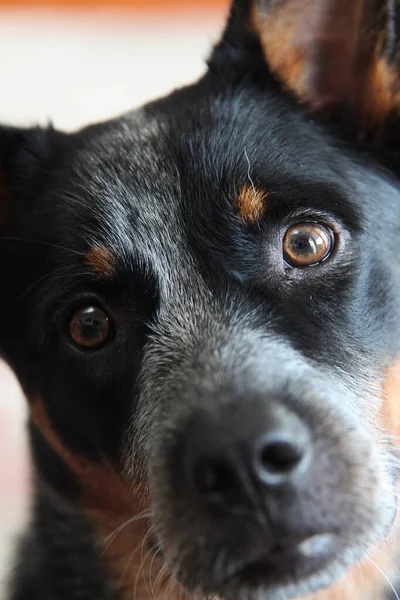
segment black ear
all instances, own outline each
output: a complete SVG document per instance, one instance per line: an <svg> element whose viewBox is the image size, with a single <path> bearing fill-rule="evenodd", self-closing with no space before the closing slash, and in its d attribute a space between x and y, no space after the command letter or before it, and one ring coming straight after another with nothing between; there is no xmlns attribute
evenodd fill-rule
<svg viewBox="0 0 400 600"><path fill-rule="evenodd" d="M0 208L1 222L4 222L12 201L32 197L41 179L45 175L48 163L51 158L55 142L58 135L52 128L38 128L22 129L4 126L0 126Z"/></svg>
<svg viewBox="0 0 400 600"><path fill-rule="evenodd" d="M12 347L17 348L16 356L20 356L23 343L25 322L28 310L26 305L28 301L23 292L33 284L43 264L44 259L41 246L27 242L38 237L40 229L45 227L39 208L38 199L53 169L54 158L60 145L60 139L62 135L50 128L44 129L40 128L22 129L0 126L0 280L1 284L0 305L0 353L13 364Z"/></svg>
<svg viewBox="0 0 400 600"><path fill-rule="evenodd" d="M222 41L216 48L213 59L223 65L224 55L226 68L230 68L228 60L246 60L250 69L250 62L257 63L261 53L270 72L294 95L313 110L331 110L340 106L364 128L378 128L392 115L400 111L400 85L396 57L396 0L234 0L229 21Z"/></svg>

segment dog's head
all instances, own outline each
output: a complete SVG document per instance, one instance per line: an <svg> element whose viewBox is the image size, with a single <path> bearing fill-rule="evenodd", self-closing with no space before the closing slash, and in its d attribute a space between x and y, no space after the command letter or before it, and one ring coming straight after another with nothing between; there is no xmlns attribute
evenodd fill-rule
<svg viewBox="0 0 400 600"><path fill-rule="evenodd" d="M22 381L30 403L32 446L39 475L92 516L104 535L108 525L146 511L149 546L173 577L191 594L278 600L294 598L333 584L346 570L369 554L388 534L396 512L396 460L391 449L399 433L397 405L387 383L399 349L400 186L396 145L399 102L395 64L390 55L393 25L386 3L236 0L223 38L210 59L208 72L199 83L116 120L69 135L50 130L0 129L1 350Z"/></svg>

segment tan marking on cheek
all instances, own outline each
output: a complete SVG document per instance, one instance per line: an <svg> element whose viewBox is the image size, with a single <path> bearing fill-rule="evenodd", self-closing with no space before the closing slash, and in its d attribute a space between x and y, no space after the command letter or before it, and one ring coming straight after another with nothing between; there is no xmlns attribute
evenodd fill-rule
<svg viewBox="0 0 400 600"><path fill-rule="evenodd" d="M266 208L268 193L258 190L250 185L244 185L241 189L236 200L236 207L241 219L245 223L255 223L260 221Z"/></svg>
<svg viewBox="0 0 400 600"><path fill-rule="evenodd" d="M381 600L392 596L386 580L381 571L394 583L398 573L397 568L400 551L399 529L400 525L400 510L388 537L384 542L373 548L367 557L348 571L336 584L314 595L303 598L301 600ZM375 422L374 427L369 427L372 434L377 437L387 432L400 445L398 437L400 433L400 360L397 360L386 372L383 399L380 409L375 411Z"/></svg>
<svg viewBox="0 0 400 600"><path fill-rule="evenodd" d="M386 541L376 548L372 550L368 557L357 564L352 568L334 585L311 596L303 597L300 600L383 600L390 596L390 590L387 582L381 571L394 583L397 572L397 558L399 554L399 543L397 538L396 531L400 524L397 518L393 528L393 533Z"/></svg>
<svg viewBox="0 0 400 600"><path fill-rule="evenodd" d="M384 400L382 410L382 416L383 426L387 433L393 437L392 441L395 446L400 447L400 364L400 359L396 359L398 360L388 368L385 375Z"/></svg>
<svg viewBox="0 0 400 600"><path fill-rule="evenodd" d="M106 279L114 279L116 275L116 266L115 259L107 248L99 246L95 246L90 249L86 255L85 260L86 264L98 275Z"/></svg>
<svg viewBox="0 0 400 600"><path fill-rule="evenodd" d="M131 600L135 585L138 598L150 598L150 581L154 582L163 565L149 550L148 544L150 532L149 522L151 517L150 499L141 492L130 489L110 464L103 462L97 463L70 451L58 435L52 424L45 405L41 399L31 399L30 407L32 419L48 443L64 461L79 480L81 488L81 495L78 502L84 512L93 524L98 541L99 555L109 573L117 591L119 600ZM163 598L163 589L170 590L165 577L159 577L157 587L160 591L159 598Z"/></svg>

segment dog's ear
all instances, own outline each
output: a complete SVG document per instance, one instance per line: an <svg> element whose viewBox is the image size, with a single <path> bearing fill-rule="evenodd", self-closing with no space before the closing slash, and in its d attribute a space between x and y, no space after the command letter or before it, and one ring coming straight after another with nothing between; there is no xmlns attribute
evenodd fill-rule
<svg viewBox="0 0 400 600"><path fill-rule="evenodd" d="M21 129L12 127L0 126L0 236L1 234L1 225L5 220L5 215L11 207L14 201L24 200L33 196L41 178L45 176L57 133L51 128L38 128Z"/></svg>
<svg viewBox="0 0 400 600"><path fill-rule="evenodd" d="M9 352L12 345L23 347L21 341L27 309L22 300L27 301L23 293L35 280L44 261L41 245L23 242L36 238L40 229L45 227L42 220L37 201L53 169L54 157L57 153L55 149L60 146L60 134L51 128L38 128L22 129L0 126L0 280L1 284L0 305L0 354L10 359Z"/></svg>
<svg viewBox="0 0 400 600"><path fill-rule="evenodd" d="M340 107L365 126L378 126L400 108L400 89L396 58L396 30L394 5L397 0L234 0L230 18L222 41L216 49L212 61L217 60L223 66L224 57L227 69L229 60L252 61L256 63L259 59L257 52L261 54L271 73L303 103L315 110L330 110Z"/></svg>

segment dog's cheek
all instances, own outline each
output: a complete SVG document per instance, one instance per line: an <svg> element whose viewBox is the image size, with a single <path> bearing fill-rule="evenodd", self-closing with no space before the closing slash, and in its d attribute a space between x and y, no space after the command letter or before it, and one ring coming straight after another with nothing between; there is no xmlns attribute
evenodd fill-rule
<svg viewBox="0 0 400 600"><path fill-rule="evenodd" d="M378 492L382 506L390 505L393 512L397 509L397 493L399 486L399 480L400 470L396 451L400 446L400 357L396 357L386 368L384 372L380 391L375 390L371 391L375 396L376 404L371 408L369 420L369 428L372 432L377 460L376 470L378 482Z"/></svg>
<svg viewBox="0 0 400 600"><path fill-rule="evenodd" d="M399 494L400 491L400 463L398 453L400 446L400 358L399 355L393 363L387 368L385 376L385 381L383 399L381 410L381 419L383 434L383 445L391 447L391 458L387 469L394 479L394 484Z"/></svg>
<svg viewBox="0 0 400 600"><path fill-rule="evenodd" d="M385 598L388 591L388 585L386 579L382 574L382 571L391 581L395 581L398 549L393 535L380 547L371 552L369 556L354 567L335 585L312 596L303 597L302 600L342 600L349 597L353 600L359 600Z"/></svg>
<svg viewBox="0 0 400 600"><path fill-rule="evenodd" d="M400 514L397 514L391 533L386 540L377 547L374 547L364 560L358 563L352 568L335 584L331 587L321 591L315 595L302 598L302 600L342 600L345 598L352 598L352 600L358 600L385 598L388 591L388 587L387 578L394 583L396 583L398 558L400 554L400 545L397 533L400 523Z"/></svg>
<svg viewBox="0 0 400 600"><path fill-rule="evenodd" d="M387 367L384 373L381 391L372 390L371 395L375 402L371 402L371 406L365 409L369 412L366 425L372 435L376 453L376 472L378 480L378 490L383 502L393 495L395 490L399 487L398 480L400 473L400 464L397 457L397 450L400 446L400 357L396 357Z"/></svg>
<svg viewBox="0 0 400 600"><path fill-rule="evenodd" d="M149 551L151 507L149 498L143 489L129 485L113 466L105 461L96 462L69 450L64 441L54 428L44 402L39 396L30 400L30 412L32 421L47 443L63 462L78 483L78 493L75 502L78 508L82 510L91 523L98 546L99 555L120 593L119 598L131 598L135 586L140 597L145 597L149 564L153 557L153 553ZM153 574L155 577L162 566L158 560L153 560Z"/></svg>
<svg viewBox="0 0 400 600"><path fill-rule="evenodd" d="M387 538L377 546L373 547L365 559L349 570L335 585L312 596L305 597L301 600L341 600L345 598L351 598L355 600L362 600L366 598L384 598L388 591L387 576L391 581L396 582L398 559L400 555L400 543L397 532L400 525L400 514L398 510L391 530ZM389 435L393 445L399 446L400 422L400 357L385 372L383 394L374 389L370 395L381 401L370 407L370 414L366 426L375 440L377 449L376 458L377 489L381 496L393 495L393 484L387 473L391 471L387 464L387 457L379 449L380 445L387 445L382 436Z"/></svg>

